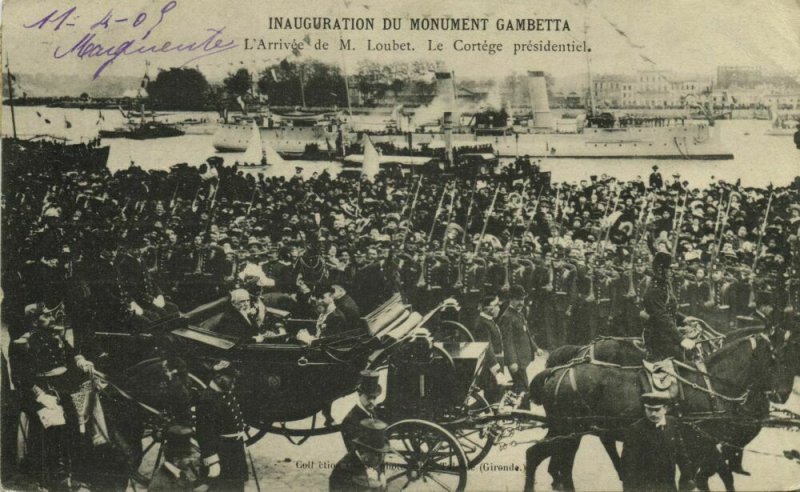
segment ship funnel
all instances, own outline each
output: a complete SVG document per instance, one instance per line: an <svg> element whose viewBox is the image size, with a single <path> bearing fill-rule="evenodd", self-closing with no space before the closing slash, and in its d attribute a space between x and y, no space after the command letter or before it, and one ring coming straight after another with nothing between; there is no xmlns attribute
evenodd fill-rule
<svg viewBox="0 0 800 492"><path fill-rule="evenodd" d="M554 124L553 116L550 112L546 81L544 72L540 71L528 71L528 90L530 103L532 108L533 118L529 125L537 129L554 129Z"/></svg>
<svg viewBox="0 0 800 492"><path fill-rule="evenodd" d="M456 95L455 90L453 77L451 72L436 72L435 76L436 78L436 82L437 98L441 100L445 111L454 112L455 108Z"/></svg>
<svg viewBox="0 0 800 492"><path fill-rule="evenodd" d="M445 154L448 164L452 166L453 160L452 137L452 112L444 112L443 119L443 127L445 146Z"/></svg>

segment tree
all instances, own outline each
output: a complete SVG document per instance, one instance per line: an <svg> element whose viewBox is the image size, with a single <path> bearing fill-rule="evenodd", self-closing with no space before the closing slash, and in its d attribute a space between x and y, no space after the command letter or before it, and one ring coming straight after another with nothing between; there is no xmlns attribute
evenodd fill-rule
<svg viewBox="0 0 800 492"><path fill-rule="evenodd" d="M155 80L148 85L147 90L150 97L151 105L159 109L184 110L200 110L206 108L210 87L204 75L198 70L191 68L172 68L165 71L161 70Z"/></svg>
<svg viewBox="0 0 800 492"><path fill-rule="evenodd" d="M272 105L281 106L302 106L304 94L306 106L344 106L348 103L344 79L338 66L328 64L313 60L296 63L285 60L280 63L268 67L261 73L257 85L260 93L266 95Z"/></svg>
<svg viewBox="0 0 800 492"><path fill-rule="evenodd" d="M229 95L234 97L243 96L249 93L252 87L253 81L253 75L245 68L240 68L234 73L225 78L223 82L225 89Z"/></svg>

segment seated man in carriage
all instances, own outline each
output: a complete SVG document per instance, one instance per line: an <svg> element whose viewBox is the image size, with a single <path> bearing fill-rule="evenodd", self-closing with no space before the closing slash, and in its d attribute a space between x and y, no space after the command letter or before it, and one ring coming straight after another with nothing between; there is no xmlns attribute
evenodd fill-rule
<svg viewBox="0 0 800 492"><path fill-rule="evenodd" d="M81 382L86 378L80 374L92 371L93 364L88 361L67 342L63 326L56 325L51 312L47 311L42 303L28 305L25 309L25 319L30 330L12 343L10 362L15 384L22 397L22 409L27 414L30 427L28 439L33 443L26 448L30 451L27 461L32 470L39 470L39 483L45 487L55 486L71 477L82 465L82 457L86 449L86 438L92 437L81 425L83 408L77 408L72 395L81 393Z"/></svg>
<svg viewBox="0 0 800 492"><path fill-rule="evenodd" d="M315 324L315 333L311 333L306 329L300 330L297 335L297 340L307 344L311 343L315 340L325 337L329 337L341 334L353 328L347 325L345 316L337 306L334 299L335 291L333 286L320 288L321 296L317 302L318 317Z"/></svg>
<svg viewBox="0 0 800 492"><path fill-rule="evenodd" d="M221 334L235 337L241 340L250 339L257 343L261 343L268 339L285 335L285 332L276 326L275 330L267 328L267 309L260 299L251 297L250 293L245 289L236 289L230 292L230 302L226 307L216 327L215 331Z"/></svg>

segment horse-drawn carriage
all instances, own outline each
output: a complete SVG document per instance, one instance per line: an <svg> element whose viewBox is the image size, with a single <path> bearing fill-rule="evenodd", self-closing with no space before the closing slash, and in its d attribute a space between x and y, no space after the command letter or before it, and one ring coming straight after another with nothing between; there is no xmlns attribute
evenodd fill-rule
<svg viewBox="0 0 800 492"><path fill-rule="evenodd" d="M489 347L487 342L476 342L464 326L449 320L446 312L453 304L446 302L423 316L394 296L345 331L302 343L294 334L311 329L316 320L283 318L286 335L263 340L237 339L216 331L228 299L224 298L178 316L170 317L140 333L96 332L95 343L106 354L96 360L108 420L110 440L126 442L129 467L138 468L131 476L146 484L148 474L142 468L155 471L162 457L160 446L165 430L193 406L193 399L211 378L213 364L225 359L240 373L236 388L246 424L246 444L251 445L269 433L285 436L297 445L314 436L338 432L338 426L319 423L318 415L331 407L331 402L353 393L364 368L385 372L385 398L377 413L390 424L387 435L392 451L386 458L387 482L391 490L415 485L461 491L466 487L468 470L482 461L494 444L512 441L520 430L547 427L550 437L535 445L540 451L528 455L528 474L550 452L559 454L556 464L569 470L569 454L553 447L563 442L563 432L596 433L592 418L605 422L608 415L559 415L558 406L549 408L547 417L516 408L519 396L507 391L500 402L488 402L479 384ZM715 350L722 337L707 326L696 334L717 352L710 356L709 377L715 378L714 360L742 357L739 367L750 364L742 391L748 392L752 381L763 383L752 388L755 392L773 388L767 372L775 363L795 359L796 349L775 348L759 330L740 334L750 343L736 345L751 350ZM580 371L607 371L615 374L610 387L618 388L631 367L596 359L603 354L595 349L588 360L585 354L548 369L544 378L535 378L531 391L557 400L570 391L582 399ZM711 393L719 401L740 400L739 394L729 397L710 386L701 372L692 376L684 391L697 393L697 398L707 405ZM633 376L625 403L635 409L639 381ZM176 399L171 382L182 378L190 391ZM561 424L578 419L578 430ZM756 353L764 359L761 365L752 365ZM570 404L565 409L584 408ZM779 337L783 346L788 337Z"/></svg>
<svg viewBox="0 0 800 492"><path fill-rule="evenodd" d="M385 398L377 413L390 424L387 436L395 452L387 457L387 475L390 488L404 488L410 483L441 484L445 489L464 490L468 469L484 459L495 440L491 420L481 420L496 414L497 406L488 402L475 383L483 370L488 343L475 341L468 330L442 313L455 305L446 302L424 316L404 304L399 296L394 296L345 332L304 343L297 340L294 334L313 325L315 320L283 319L287 335L263 341L239 340L214 331L228 299L222 299L165 321L145 333L125 334L108 332L96 334L96 343L107 353L97 372L107 383L105 394L136 409L143 422L126 435L144 438L144 449L135 460L155 469L161 457L159 449L162 432L176 416L176 399L169 391L176 360L185 361L186 379L197 393L209 379L214 361L225 360L240 372L235 389L248 427L246 443L251 445L268 433L283 435L298 445L313 436L339 432L338 425L323 425L318 415L336 400L354 392L362 370L369 369L385 372L386 382ZM128 411L128 425L136 421ZM138 477L149 475L142 470Z"/></svg>

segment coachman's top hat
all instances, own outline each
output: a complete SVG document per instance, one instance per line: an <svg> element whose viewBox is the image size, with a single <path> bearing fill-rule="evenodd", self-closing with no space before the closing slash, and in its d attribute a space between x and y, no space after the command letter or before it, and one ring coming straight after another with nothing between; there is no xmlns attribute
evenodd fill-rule
<svg viewBox="0 0 800 492"><path fill-rule="evenodd" d="M382 393L382 388L379 383L379 374L376 372L368 369L361 371L359 382L357 386L357 390L358 392L370 395L378 395Z"/></svg>

